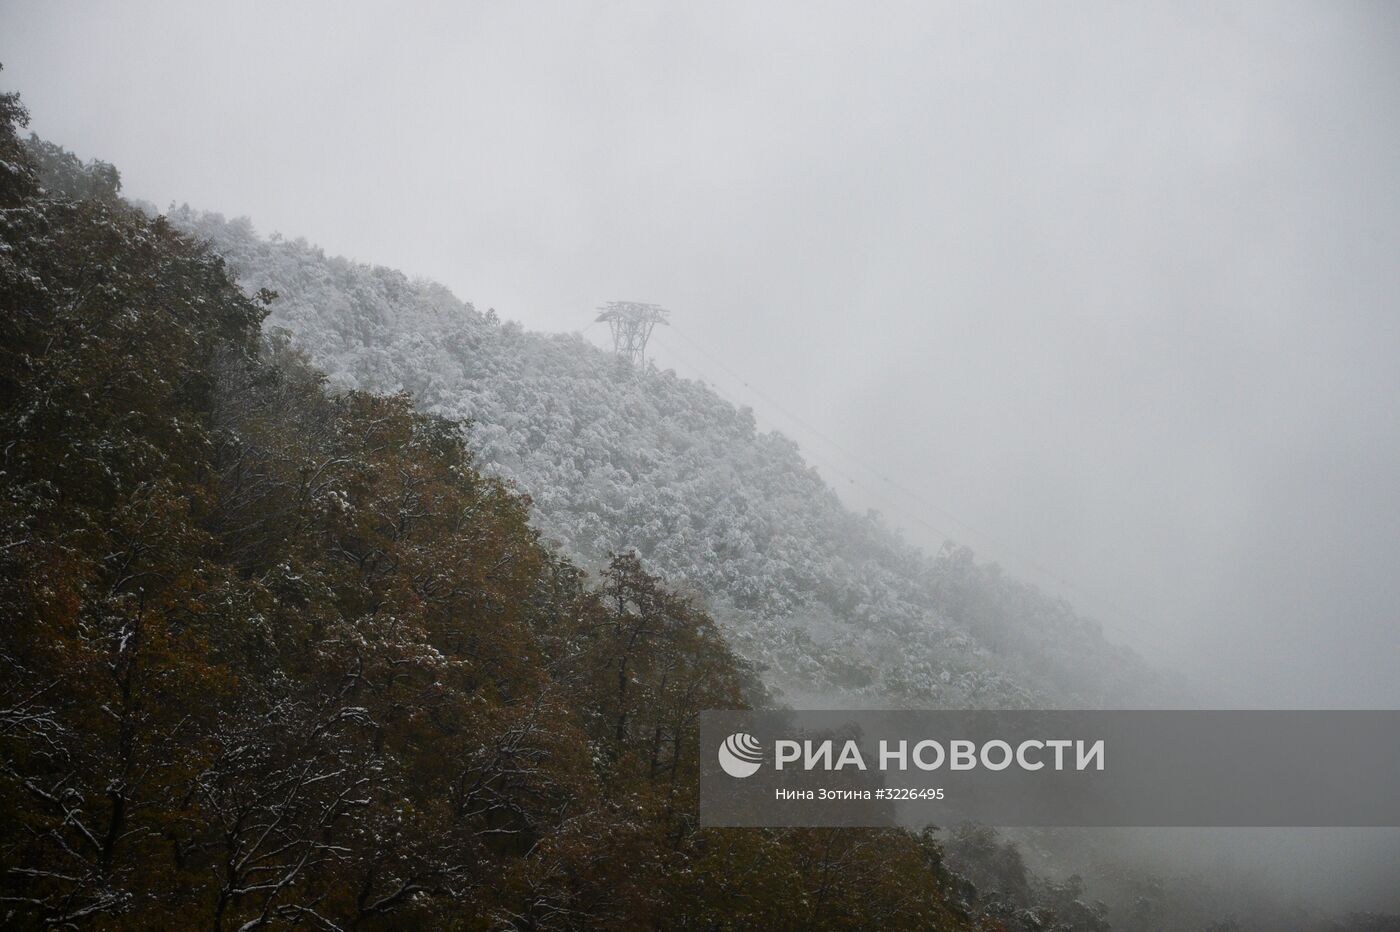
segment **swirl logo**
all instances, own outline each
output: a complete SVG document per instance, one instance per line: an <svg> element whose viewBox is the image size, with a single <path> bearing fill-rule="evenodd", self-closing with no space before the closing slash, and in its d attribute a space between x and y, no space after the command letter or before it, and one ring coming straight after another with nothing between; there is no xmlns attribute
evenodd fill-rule
<svg viewBox="0 0 1400 932"><path fill-rule="evenodd" d="M747 733L736 733L729 736L721 745L718 752L718 760L723 770L732 777L744 778L752 775L760 768L763 757L761 745L757 739Z"/></svg>

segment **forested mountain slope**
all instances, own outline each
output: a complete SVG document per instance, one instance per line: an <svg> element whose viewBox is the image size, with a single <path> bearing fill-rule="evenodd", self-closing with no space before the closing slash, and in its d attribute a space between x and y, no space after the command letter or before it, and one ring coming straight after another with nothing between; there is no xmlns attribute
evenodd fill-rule
<svg viewBox="0 0 1400 932"><path fill-rule="evenodd" d="M1098 627L1065 604L974 560L967 548L948 546L934 558L924 555L874 520L848 511L786 437L757 430L751 413L727 403L702 384L653 369L638 371L578 336L530 333L458 299L440 285L335 257L301 240L257 236L251 223L183 207L169 212L174 225L213 244L248 291L277 291L266 325L306 351L335 387L410 392L421 409L470 424L469 442L485 469L511 481L532 498L539 527L585 565L599 566L608 553L635 549L650 568L673 584L704 593L738 651L761 669L767 682L796 703L966 707L1126 707L1174 702L1174 689L1130 651L1107 642Z"/></svg>
<svg viewBox="0 0 1400 932"><path fill-rule="evenodd" d="M704 832L697 829L697 711L761 700L763 691L694 601L667 590L629 554L610 562L591 586L577 568L538 541L526 500L477 470L455 423L412 410L407 397L329 391L299 353L262 335L263 301L246 296L207 247L119 199L115 171L15 137L25 112L9 94L0 97L0 618L0 926L27 929L523 929L1002 928L971 918L972 887L946 869L932 834L854 830Z"/></svg>
<svg viewBox="0 0 1400 932"><path fill-rule="evenodd" d="M1172 911L1167 887L1113 862L1127 895L1113 909L1091 902L1080 877L1033 876L1015 845L969 826L938 842L933 833L696 830L694 717L700 708L768 701L738 651L769 664L764 678L795 697L880 704L1148 703L1163 694L1148 669L1067 608L952 549L928 560L872 521L849 514L788 443L698 385L661 372L635 373L575 338L533 335L478 314L437 287L253 235L247 224L176 212L197 238L120 200L115 170L0 130L0 471L0 605L11 622L0 633L0 917L15 927L620 928L967 928L1092 932L1188 928L1232 905ZM459 430L462 416L490 470L540 494L535 505L483 471ZM605 556L634 546L685 591L675 594L630 556ZM205 236L235 256L243 287L236 287ZM591 570L543 545L531 523L546 529ZM328 381L297 347L334 368ZM722 613L723 639L700 600Z"/></svg>

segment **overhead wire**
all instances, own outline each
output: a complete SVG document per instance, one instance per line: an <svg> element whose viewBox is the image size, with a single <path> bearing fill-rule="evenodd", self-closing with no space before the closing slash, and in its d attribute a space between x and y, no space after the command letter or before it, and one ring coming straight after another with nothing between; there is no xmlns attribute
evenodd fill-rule
<svg viewBox="0 0 1400 932"><path fill-rule="evenodd" d="M1143 634L1166 654L1180 655L1154 636L1162 627L1119 604L1116 600L1094 592L1070 580L1069 575L1051 568L952 514L920 493L865 462L863 458L851 451L738 372L683 332L672 321L666 333L675 336L789 420L842 456L860 470L883 483L892 490L936 513L988 545L1004 557L1009 557L1041 578L1058 583L1062 590L1072 592L1082 602L1088 602L1136 623L1140 627L1139 639ZM878 493L846 472L834 468L829 462L817 464L847 480L851 484L887 503L899 506L899 515L940 536L945 542L952 541L953 537L923 518L916 510L908 509L906 502L895 502L887 496ZM704 369L690 360L687 365L701 375L717 393L722 395L714 379L706 374ZM675 349L653 335L652 340L665 348L669 354L675 355ZM816 460L809 447L805 452L808 458ZM732 404L739 404L733 399L724 397Z"/></svg>
<svg viewBox="0 0 1400 932"><path fill-rule="evenodd" d="M813 462L830 474L846 480L848 484L855 486L874 498L888 505L897 506L901 504L878 490L871 487L845 470L836 466L824 457L815 454L810 450L804 450L803 457ZM746 406L742 401L731 397L718 385L714 379L707 376L702 368L675 352L674 347L665 347L664 341L657 341L653 335L652 342L660 342L669 355L681 360L691 369L701 376L707 386L724 400L737 408ZM922 527L941 537L944 541L953 541L953 536L941 528L932 524L916 513L907 515Z"/></svg>

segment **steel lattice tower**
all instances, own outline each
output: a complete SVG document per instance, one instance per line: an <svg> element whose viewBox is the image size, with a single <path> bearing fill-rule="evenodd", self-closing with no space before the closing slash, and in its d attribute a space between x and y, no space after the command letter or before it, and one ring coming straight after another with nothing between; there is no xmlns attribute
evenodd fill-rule
<svg viewBox="0 0 1400 932"><path fill-rule="evenodd" d="M653 328L656 324L666 325L669 312L657 305L634 302L613 301L601 307L595 321L605 321L609 324L613 338L615 353L627 359L638 367L644 366L646 347Z"/></svg>

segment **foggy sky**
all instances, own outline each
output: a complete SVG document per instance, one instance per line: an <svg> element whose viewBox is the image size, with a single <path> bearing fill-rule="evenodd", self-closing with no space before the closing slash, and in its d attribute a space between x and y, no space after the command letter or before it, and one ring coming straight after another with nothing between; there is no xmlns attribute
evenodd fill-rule
<svg viewBox="0 0 1400 932"><path fill-rule="evenodd" d="M656 337L658 363L706 380L797 440L853 507L872 507L928 547L948 535L1069 599L1149 657L1181 664L1240 703L1282 706L1397 706L1400 690L1400 11L1388 4L716 4L539 4L35 3L0 1L0 84L23 93L40 135L120 167L129 196L250 216L258 227L447 283L461 297L539 330L581 330L606 299L651 300L672 309L676 327Z"/></svg>

